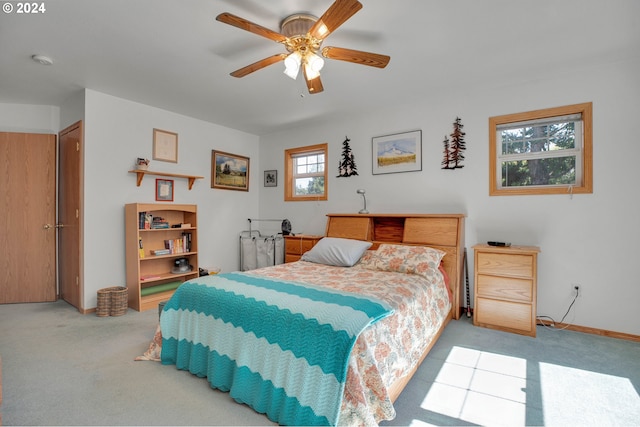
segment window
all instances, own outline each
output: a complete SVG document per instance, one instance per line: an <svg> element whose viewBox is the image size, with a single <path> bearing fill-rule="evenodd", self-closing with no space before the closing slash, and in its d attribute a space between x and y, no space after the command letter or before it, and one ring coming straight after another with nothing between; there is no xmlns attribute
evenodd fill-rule
<svg viewBox="0 0 640 427"><path fill-rule="evenodd" d="M285 201L290 201L327 200L327 172L326 168L327 148L327 144L316 145L285 150Z"/></svg>
<svg viewBox="0 0 640 427"><path fill-rule="evenodd" d="M586 103L489 118L490 166L490 195L564 194L585 193L592 193L592 103Z"/></svg>

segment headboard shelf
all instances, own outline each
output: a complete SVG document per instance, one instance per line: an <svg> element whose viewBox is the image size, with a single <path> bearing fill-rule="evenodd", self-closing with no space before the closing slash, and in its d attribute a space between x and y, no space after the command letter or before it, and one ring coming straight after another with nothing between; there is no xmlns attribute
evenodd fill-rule
<svg viewBox="0 0 640 427"><path fill-rule="evenodd" d="M463 298L462 292L464 245L464 214L328 214L326 236L346 238L369 241L373 243L372 249L376 249L380 244L388 243L429 246L442 250L447 253L443 260L443 266L449 276L450 284L453 294L452 309L453 318L458 319Z"/></svg>

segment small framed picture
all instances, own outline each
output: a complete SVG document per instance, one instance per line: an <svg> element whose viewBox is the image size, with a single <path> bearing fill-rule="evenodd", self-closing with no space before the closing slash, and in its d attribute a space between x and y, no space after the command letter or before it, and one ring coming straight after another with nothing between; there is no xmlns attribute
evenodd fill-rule
<svg viewBox="0 0 640 427"><path fill-rule="evenodd" d="M156 201L163 201L172 202L174 199L174 180L160 179L156 179Z"/></svg>
<svg viewBox="0 0 640 427"><path fill-rule="evenodd" d="M277 170L265 170L264 173L264 187L277 187Z"/></svg>
<svg viewBox="0 0 640 427"><path fill-rule="evenodd" d="M247 157L214 150L212 150L212 177L211 188L215 188L231 190L249 191L249 175L250 159Z"/></svg>
<svg viewBox="0 0 640 427"><path fill-rule="evenodd" d="M422 171L421 130L414 131L372 138L372 143L373 175L391 173L418 171Z"/></svg>
<svg viewBox="0 0 640 427"><path fill-rule="evenodd" d="M161 161L177 163L178 161L178 134L171 132L158 129L153 129L153 159Z"/></svg>

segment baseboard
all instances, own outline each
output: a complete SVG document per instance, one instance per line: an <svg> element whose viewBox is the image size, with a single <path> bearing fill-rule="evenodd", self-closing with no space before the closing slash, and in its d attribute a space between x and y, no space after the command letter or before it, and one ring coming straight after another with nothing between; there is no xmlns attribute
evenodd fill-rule
<svg viewBox="0 0 640 427"><path fill-rule="evenodd" d="M553 328L560 329L565 329L585 333L603 336L613 338L620 339L637 342L640 342L640 336L631 334L606 330L595 328L576 325L563 323L555 323Z"/></svg>

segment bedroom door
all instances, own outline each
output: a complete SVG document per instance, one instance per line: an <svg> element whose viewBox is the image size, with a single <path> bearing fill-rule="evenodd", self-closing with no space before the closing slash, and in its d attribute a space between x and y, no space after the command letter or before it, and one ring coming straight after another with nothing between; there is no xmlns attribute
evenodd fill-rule
<svg viewBox="0 0 640 427"><path fill-rule="evenodd" d="M0 202L3 212L0 228L0 297L0 303L46 302L56 300L56 234L55 230L56 208L56 136L51 134L0 133Z"/></svg>
<svg viewBox="0 0 640 427"><path fill-rule="evenodd" d="M80 271L82 263L81 250L81 211L80 207L81 155L83 148L83 131L82 120L62 130L59 135L58 222L56 226L58 230L58 280L60 297L68 303L82 311L83 289Z"/></svg>

